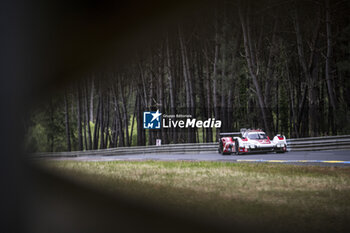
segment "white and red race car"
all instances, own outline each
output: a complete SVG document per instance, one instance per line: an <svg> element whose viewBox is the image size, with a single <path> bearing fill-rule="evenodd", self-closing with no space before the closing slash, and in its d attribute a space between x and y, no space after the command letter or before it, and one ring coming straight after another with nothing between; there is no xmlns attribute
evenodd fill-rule
<svg viewBox="0 0 350 233"><path fill-rule="evenodd" d="M240 154L250 153L257 152L270 152L283 153L287 151L287 147L286 136L278 134L271 140L263 131L259 129L255 130L247 129L241 129L241 132L227 133L221 133L220 135L218 152L221 154L229 154L234 153L239 155Z"/></svg>

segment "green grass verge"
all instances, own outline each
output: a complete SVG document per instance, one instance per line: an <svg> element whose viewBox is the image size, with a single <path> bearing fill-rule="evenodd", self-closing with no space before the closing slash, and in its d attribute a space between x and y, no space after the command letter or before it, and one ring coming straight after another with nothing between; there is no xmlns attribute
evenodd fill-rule
<svg viewBox="0 0 350 233"><path fill-rule="evenodd" d="M350 219L350 168L344 167L329 167L299 166L279 164L262 164L211 162L161 162L157 161L131 162L122 161L104 162L50 161L46 165L68 176L112 193L118 191L144 199L151 202L156 202L197 216L202 215L213 217L235 224L240 224L260 226L269 231L307 232L311 231L324 232L344 232L349 230L348 223Z"/></svg>

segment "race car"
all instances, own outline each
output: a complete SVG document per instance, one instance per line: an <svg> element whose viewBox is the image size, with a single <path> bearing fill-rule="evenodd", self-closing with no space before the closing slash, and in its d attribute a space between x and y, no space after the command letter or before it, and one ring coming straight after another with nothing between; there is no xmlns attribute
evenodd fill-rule
<svg viewBox="0 0 350 233"><path fill-rule="evenodd" d="M241 129L241 132L225 133L221 133L220 135L218 152L221 154L229 154L234 153L238 155L241 154L257 152L270 152L283 153L287 151L286 136L278 134L271 140L262 130L258 129L253 130L251 129Z"/></svg>

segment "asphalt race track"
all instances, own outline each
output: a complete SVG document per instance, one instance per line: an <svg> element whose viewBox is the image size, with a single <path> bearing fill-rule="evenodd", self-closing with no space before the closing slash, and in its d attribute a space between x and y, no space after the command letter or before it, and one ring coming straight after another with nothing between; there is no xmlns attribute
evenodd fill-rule
<svg viewBox="0 0 350 233"><path fill-rule="evenodd" d="M56 160L66 160L89 161L124 161L133 160L137 161L148 160L171 161L177 161L181 160L186 161L215 161L238 162L254 162L279 163L305 165L339 166L350 166L350 150L340 150L336 151L307 151L289 152L282 154L270 153L262 154L232 155L223 155L216 153L208 152L208 153L166 154L144 154L124 155L114 156L116 155L106 156L89 156L52 158Z"/></svg>

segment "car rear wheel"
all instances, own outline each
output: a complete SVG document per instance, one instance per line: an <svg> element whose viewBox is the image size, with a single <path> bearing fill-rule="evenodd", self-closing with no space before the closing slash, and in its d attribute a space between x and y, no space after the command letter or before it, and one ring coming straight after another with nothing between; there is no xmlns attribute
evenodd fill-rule
<svg viewBox="0 0 350 233"><path fill-rule="evenodd" d="M235 153L236 155L240 155L239 148L239 144L238 140L235 140Z"/></svg>
<svg viewBox="0 0 350 233"><path fill-rule="evenodd" d="M220 139L218 151L219 154L223 154L223 145L221 140Z"/></svg>

